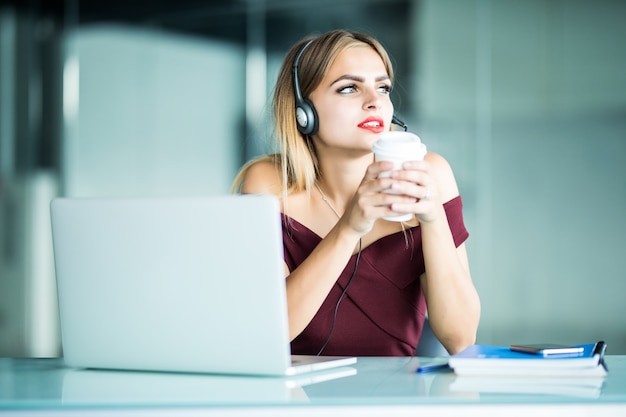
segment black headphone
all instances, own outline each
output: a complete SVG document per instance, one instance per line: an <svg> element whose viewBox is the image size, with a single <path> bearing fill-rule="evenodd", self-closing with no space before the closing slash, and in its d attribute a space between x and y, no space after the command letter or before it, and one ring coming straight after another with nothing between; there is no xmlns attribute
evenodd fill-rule
<svg viewBox="0 0 626 417"><path fill-rule="evenodd" d="M311 39L299 50L294 60L293 67L294 88L296 105L295 105L297 126L299 132L305 135L312 135L316 133L319 126L317 113L311 101L303 97L300 88L298 73L298 68L301 57L304 51L315 39ZM407 125L393 114L392 122L407 131Z"/></svg>
<svg viewBox="0 0 626 417"><path fill-rule="evenodd" d="M293 67L294 87L296 106L295 104L297 127L299 132L305 135L312 135L316 133L318 129L318 119L316 111L310 100L303 98L300 87L298 73L298 68L299 62L304 51L313 41L315 39L312 39L305 44L298 52L294 60Z"/></svg>

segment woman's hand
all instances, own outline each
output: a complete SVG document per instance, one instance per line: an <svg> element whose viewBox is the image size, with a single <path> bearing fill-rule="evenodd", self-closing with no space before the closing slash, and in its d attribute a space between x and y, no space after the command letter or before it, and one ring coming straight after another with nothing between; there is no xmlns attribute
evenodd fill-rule
<svg viewBox="0 0 626 417"><path fill-rule="evenodd" d="M434 181L430 175L430 164L425 161L413 161L405 163L402 170L393 170L394 164L388 161L373 162L368 168L364 177L358 188L352 201L342 219L356 232L363 235L371 230L376 220L384 217L410 213L416 214L420 222L432 221L437 215L436 207L439 200L437 189ZM391 174L381 176L382 172Z"/></svg>
<svg viewBox="0 0 626 417"><path fill-rule="evenodd" d="M390 177L393 181L390 187L391 192L399 194L405 197L402 201L393 201L390 207L395 213L414 213L420 223L428 223L434 221L440 214L441 201L437 184L432 175L431 163L425 161L409 161L404 163L402 169L392 171Z"/></svg>

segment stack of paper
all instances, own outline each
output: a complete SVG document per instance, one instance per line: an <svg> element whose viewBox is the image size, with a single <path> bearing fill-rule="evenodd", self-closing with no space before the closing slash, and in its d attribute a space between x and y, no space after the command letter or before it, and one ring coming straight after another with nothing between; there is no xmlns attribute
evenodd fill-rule
<svg viewBox="0 0 626 417"><path fill-rule="evenodd" d="M561 377L603 377L608 373L603 363L603 350L598 350L597 343L578 345L584 347L584 351L577 355L558 355L544 356L512 351L509 347L481 345L473 345L458 354L452 355L449 359L449 365L458 376L508 376Z"/></svg>
<svg viewBox="0 0 626 417"><path fill-rule="evenodd" d="M603 358L605 347L604 341L590 344L578 345L584 348L581 353L574 355L553 355L545 356L513 351L508 347L498 346L472 345L462 352L449 358L449 366L454 370L456 377L450 387L452 391L472 392L496 394L532 394L559 395L594 398L599 396L604 382L603 378L607 373Z"/></svg>

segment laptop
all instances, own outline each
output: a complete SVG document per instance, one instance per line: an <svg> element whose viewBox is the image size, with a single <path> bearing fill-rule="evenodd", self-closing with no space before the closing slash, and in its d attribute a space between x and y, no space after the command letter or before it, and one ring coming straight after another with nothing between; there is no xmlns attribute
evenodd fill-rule
<svg viewBox="0 0 626 417"><path fill-rule="evenodd" d="M51 202L52 232L64 360L69 367L227 374L288 376L354 364L356 357L322 357L290 354L284 275L281 222L277 198L265 195L222 195L218 196L191 198L58 198Z"/></svg>

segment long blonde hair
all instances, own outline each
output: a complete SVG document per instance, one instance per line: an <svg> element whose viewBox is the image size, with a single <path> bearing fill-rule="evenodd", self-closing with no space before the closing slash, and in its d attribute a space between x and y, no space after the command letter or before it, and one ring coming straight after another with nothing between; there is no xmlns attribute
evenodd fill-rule
<svg viewBox="0 0 626 417"><path fill-rule="evenodd" d="M297 127L295 110L296 106L294 83L293 66L296 56L306 44L310 42L301 55L298 76L302 96L306 98L316 89L340 53L351 47L365 45L371 47L381 57L392 84L394 77L392 64L384 47L374 38L366 34L344 30L334 30L318 36L309 36L296 43L287 53L280 69L273 97L273 110L275 121L275 134L279 147L279 154L263 156L244 165L233 183L233 191L237 193L240 188L248 167L259 161L274 161L282 174L282 190L284 198L289 193L303 191L310 192L319 174L319 167L315 147L310 137L299 132Z"/></svg>

